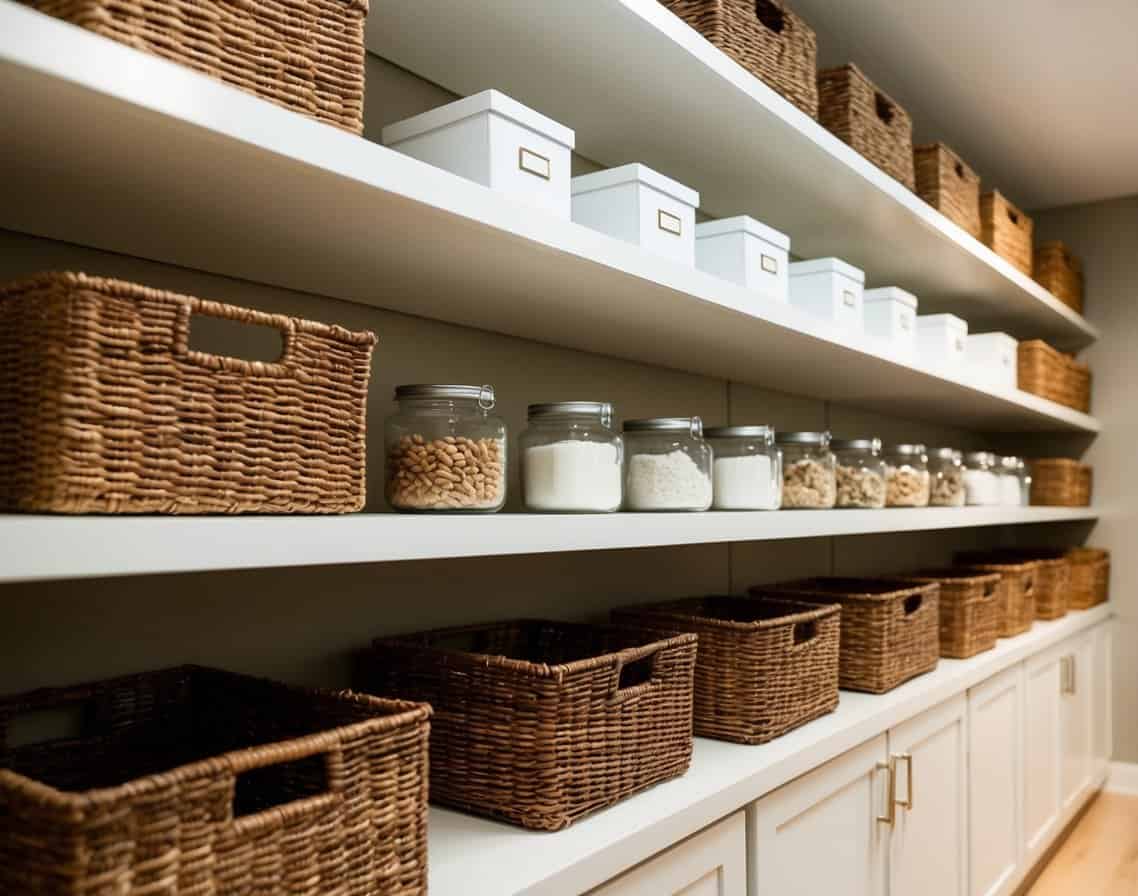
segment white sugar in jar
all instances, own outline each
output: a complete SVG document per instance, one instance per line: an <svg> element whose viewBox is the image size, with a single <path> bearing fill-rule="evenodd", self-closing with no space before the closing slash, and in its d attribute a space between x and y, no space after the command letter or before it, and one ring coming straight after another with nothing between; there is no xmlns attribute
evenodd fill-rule
<svg viewBox="0 0 1138 896"><path fill-rule="evenodd" d="M604 402L573 401L530 405L528 411L529 426L519 439L522 468L523 497L526 508L533 511L570 513L611 512L619 510L622 502L623 460L623 439L611 429L612 406Z"/></svg>
<svg viewBox="0 0 1138 896"><path fill-rule="evenodd" d="M776 510L780 507L782 478L778 451L774 444L774 430L768 426L749 425L708 428L705 434L714 451L713 474L713 510Z"/></svg>

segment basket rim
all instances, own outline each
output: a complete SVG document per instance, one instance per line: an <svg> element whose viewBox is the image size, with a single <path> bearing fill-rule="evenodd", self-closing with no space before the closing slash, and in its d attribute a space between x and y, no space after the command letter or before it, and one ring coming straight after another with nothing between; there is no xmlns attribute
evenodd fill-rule
<svg viewBox="0 0 1138 896"><path fill-rule="evenodd" d="M1000 580L999 573L984 570L974 567L961 566L959 567L941 567L921 570L905 574L903 578L909 578L920 581L935 581L950 580L954 582L973 583L985 582L991 579Z"/></svg>
<svg viewBox="0 0 1138 896"><path fill-rule="evenodd" d="M711 594L701 597L693 597L661 602L620 607L612 611L617 614L627 613L639 616L688 622L723 629L751 632L777 628L806 621L816 621L840 613L841 607L839 603L819 604L789 599L785 600L753 595L728 595ZM729 619L681 611L686 607L698 606L709 599L737 602L741 604L767 602L785 605L788 609L797 608L797 612L789 612L785 615L769 619L745 621Z"/></svg>
<svg viewBox="0 0 1138 896"><path fill-rule="evenodd" d="M916 584L913 580L898 576L864 577L846 577L823 576L768 585L752 586L747 593L757 596L764 596L764 592L783 595L806 594L836 597L842 600L856 600L870 602L887 602L914 595L928 593L939 588L935 582ZM859 583L864 585L881 584L893 584L903 586L891 591L869 592L852 590L846 591L829 591L808 588L809 583L819 581L846 582L855 587Z"/></svg>

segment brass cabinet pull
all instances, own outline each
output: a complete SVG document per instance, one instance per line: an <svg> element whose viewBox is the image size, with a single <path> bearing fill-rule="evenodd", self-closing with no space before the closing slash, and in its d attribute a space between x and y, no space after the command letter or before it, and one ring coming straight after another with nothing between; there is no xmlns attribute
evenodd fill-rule
<svg viewBox="0 0 1138 896"><path fill-rule="evenodd" d="M877 762L876 767L877 771L886 771L888 775L886 802L886 815L876 815L876 821L886 823L893 827L895 822L896 794L896 772L895 757L891 757L888 762Z"/></svg>
<svg viewBox="0 0 1138 896"><path fill-rule="evenodd" d="M905 761L907 769L906 779L907 781L907 799L903 801L898 800L897 804L910 811L914 808L913 776L913 756L909 753L894 754L891 758L895 766L897 761Z"/></svg>

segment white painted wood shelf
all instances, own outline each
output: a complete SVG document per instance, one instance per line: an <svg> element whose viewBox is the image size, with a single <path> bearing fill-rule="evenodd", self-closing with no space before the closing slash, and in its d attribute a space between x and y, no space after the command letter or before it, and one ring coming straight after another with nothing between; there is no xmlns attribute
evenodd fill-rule
<svg viewBox="0 0 1138 896"><path fill-rule="evenodd" d="M905 417L992 431L1098 432L1097 419L1017 390L992 391L881 353L874 343L848 339L824 322L699 271L655 258L638 248L502 198L485 188L228 87L204 76L40 14L9 0L0 0L0 183L0 227L607 355L704 374ZM914 223L893 217L892 256L921 259L922 270L969 270L969 252L940 253L904 242ZM874 205L864 196L864 221L846 220L839 229L880 229ZM456 4L448 14L466 14L465 4ZM980 292L982 279L964 278Z"/></svg>
<svg viewBox="0 0 1138 896"><path fill-rule="evenodd" d="M1036 508L933 508L865 510L678 513L437 515L361 514L338 516L173 517L0 515L0 582L27 581L255 568L309 566L631 548L935 530L1096 520L1094 508Z"/></svg>
<svg viewBox="0 0 1138 896"><path fill-rule="evenodd" d="M1030 633L999 641L994 649L967 660L941 660L936 670L881 696L842 691L837 711L762 746L742 746L697 737L691 769L684 777L665 783L553 834L529 831L432 806L429 821L429 888L432 896L558 896L583 893L816 767L1037 653L1113 616L1112 606L1107 604L1051 622L1036 622Z"/></svg>
<svg viewBox="0 0 1138 896"><path fill-rule="evenodd" d="M587 0L554 4L507 0L455 4L452 0L385 0L368 14L369 49L462 95L494 86L576 130L578 152L610 166L640 160L700 191L703 209L718 218L746 212L791 235L793 253L806 258L836 255L866 270L869 286L898 285L920 296L923 311L951 311L971 321L974 331L1003 328L1019 338L1044 338L1072 350L1093 342L1099 332L1083 318L752 76L655 0Z"/></svg>

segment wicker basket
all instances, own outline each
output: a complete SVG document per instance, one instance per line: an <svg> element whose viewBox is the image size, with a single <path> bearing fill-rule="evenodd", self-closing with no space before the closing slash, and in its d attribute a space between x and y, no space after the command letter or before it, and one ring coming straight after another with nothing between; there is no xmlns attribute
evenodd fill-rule
<svg viewBox="0 0 1138 896"><path fill-rule="evenodd" d="M21 0L40 11L132 47L179 63L273 102L354 133L362 133L365 56L364 35L367 0L259 0L254 4L229 0L156 0L132 5L111 0Z"/></svg>
<svg viewBox="0 0 1138 896"><path fill-rule="evenodd" d="M691 633L672 637L644 630L529 620L447 629L377 640L363 671L367 691L400 694L431 703L436 713L431 736L431 801L540 830L559 830L586 815L687 770L692 752L692 705L697 636Z"/></svg>
<svg viewBox="0 0 1138 896"><path fill-rule="evenodd" d="M1091 373L1089 367L1070 356L1055 349L1042 340L1029 340L1018 343L1017 384L1020 389L1083 412L1089 412L1091 403Z"/></svg>
<svg viewBox="0 0 1138 896"><path fill-rule="evenodd" d="M1093 474L1092 468L1077 461L1065 458L1044 458L1029 461L1032 478L1030 497L1030 504L1041 506L1067 506L1074 507L1089 506L1092 498Z"/></svg>
<svg viewBox="0 0 1138 896"><path fill-rule="evenodd" d="M914 159L916 191L923 200L977 239L981 237L980 198L980 178L956 153L944 144L939 143L914 147Z"/></svg>
<svg viewBox="0 0 1138 896"><path fill-rule="evenodd" d="M841 605L841 639L839 663L839 682L841 688L872 693L884 693L913 678L936 668L939 655L938 616L938 585L918 584L900 578L880 579L823 577L751 588L750 593L756 597L790 598L815 603L837 603Z"/></svg>
<svg viewBox="0 0 1138 896"><path fill-rule="evenodd" d="M1083 269L1081 261L1071 253L1062 241L1051 241L1039 245L1034 252L1034 278L1058 299L1079 313L1083 313L1084 299Z"/></svg>
<svg viewBox="0 0 1138 896"><path fill-rule="evenodd" d="M615 622L676 633L695 632L699 638L694 685L694 730L697 735L748 744L761 744L834 710L838 704L838 672L840 607L727 596L713 596L624 608L613 612Z"/></svg>
<svg viewBox="0 0 1138 896"><path fill-rule="evenodd" d="M1071 581L1070 566L1062 549L1005 548L990 551L964 552L957 555L957 563L972 566L994 563L1016 563L1031 562L1035 564L1034 594L1035 598L1035 618L1041 620L1051 620L1063 617L1067 614Z"/></svg>
<svg viewBox="0 0 1138 896"><path fill-rule="evenodd" d="M995 559L983 554L983 562L973 562L958 567L964 574L983 573L998 573L1001 577L1001 588L997 613L998 636L1002 638L1013 637L1031 630L1036 616L1035 593L1038 563L1030 561L1013 561L1005 559ZM962 563L962 557L957 557L957 562Z"/></svg>
<svg viewBox="0 0 1138 896"><path fill-rule="evenodd" d="M120 281L57 272L0 288L0 511L143 513L330 513L360 510L365 498L365 404L375 335L196 299ZM248 362L190 350L188 332L193 314L273 327L283 334L284 354L278 363Z"/></svg>
<svg viewBox="0 0 1138 896"><path fill-rule="evenodd" d="M357 695L296 688L200 667L184 667L60 689L43 690L0 700L0 893L45 896L166 894L379 893L409 896L426 893L427 753L429 706ZM44 743L16 746L16 725L22 715L75 723L76 733Z"/></svg>
<svg viewBox="0 0 1138 896"><path fill-rule="evenodd" d="M878 88L853 64L818 72L819 120L821 124L872 162L911 190L916 189L911 119L904 109Z"/></svg>
<svg viewBox="0 0 1138 896"><path fill-rule="evenodd" d="M935 582L941 586L938 599L939 615L940 656L946 658L965 659L995 647L1001 625L1006 588L999 573L954 568L920 571L905 577L924 582Z"/></svg>
<svg viewBox="0 0 1138 896"><path fill-rule="evenodd" d="M781 0L659 0L662 4L702 34L706 39L813 119L818 118L818 88L815 80L817 44L814 31Z"/></svg>
<svg viewBox="0 0 1138 896"><path fill-rule="evenodd" d="M1071 571L1071 580L1069 606L1073 609L1084 610L1109 600L1110 556L1109 551L1093 548L1077 547L1069 550L1066 555Z"/></svg>
<svg viewBox="0 0 1138 896"><path fill-rule="evenodd" d="M1015 267L1030 277L1033 272L1033 241L1034 227L1033 220L1016 207L997 190L981 194L980 202L981 222L981 239L991 249Z"/></svg>

